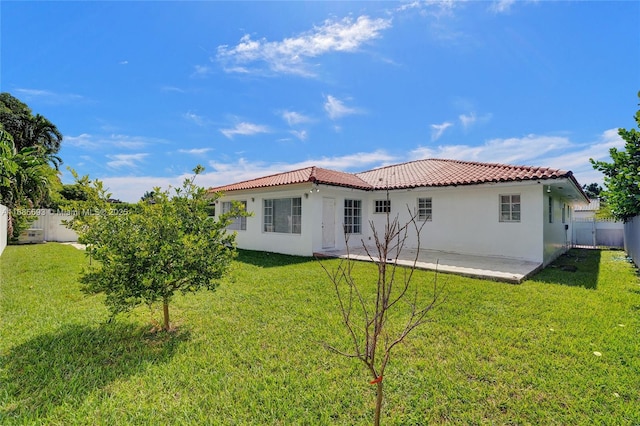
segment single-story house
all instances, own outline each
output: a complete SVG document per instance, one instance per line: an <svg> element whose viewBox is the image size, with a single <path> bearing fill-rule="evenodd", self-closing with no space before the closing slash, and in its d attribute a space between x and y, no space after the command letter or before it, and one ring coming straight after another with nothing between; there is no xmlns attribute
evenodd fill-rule
<svg viewBox="0 0 640 426"><path fill-rule="evenodd" d="M237 232L238 248L307 256L331 250L344 250L348 241L350 247L358 248L375 243L370 223L374 224L378 232L383 232L387 212L405 224L412 213L425 223L420 236L420 248L468 255L495 256L536 262L544 266L566 251L571 245L571 221L575 205L590 202L572 172L546 168L439 159L424 159L375 169L359 173L348 173L317 167L309 167L209 189L222 194L216 201L216 215L230 210L232 201L240 201L253 216L238 218L228 228ZM410 235L406 248L416 248L417 235Z"/></svg>
<svg viewBox="0 0 640 426"><path fill-rule="evenodd" d="M595 219L597 211L600 209L600 199L590 199L588 204L582 205L578 205L575 207L574 216L575 219Z"/></svg>

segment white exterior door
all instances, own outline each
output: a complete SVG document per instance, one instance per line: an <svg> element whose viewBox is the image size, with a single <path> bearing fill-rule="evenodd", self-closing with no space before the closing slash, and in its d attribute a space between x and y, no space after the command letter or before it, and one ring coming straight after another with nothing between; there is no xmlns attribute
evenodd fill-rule
<svg viewBox="0 0 640 426"><path fill-rule="evenodd" d="M335 198L323 198L322 223L322 248L331 248L335 247Z"/></svg>

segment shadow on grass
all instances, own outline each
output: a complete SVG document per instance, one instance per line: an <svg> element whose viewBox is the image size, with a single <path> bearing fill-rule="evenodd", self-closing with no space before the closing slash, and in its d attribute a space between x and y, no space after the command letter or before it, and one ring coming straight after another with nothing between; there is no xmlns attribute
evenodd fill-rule
<svg viewBox="0 0 640 426"><path fill-rule="evenodd" d="M535 281L558 284L577 287L583 287L589 289L596 289L598 280L599 270L601 255L601 250L597 249L571 249L566 253L557 258L556 260L530 279Z"/></svg>
<svg viewBox="0 0 640 426"><path fill-rule="evenodd" d="M315 261L313 257L308 257L288 255L267 252L247 250L237 250L238 254L237 261L261 267L278 267L311 262Z"/></svg>
<svg viewBox="0 0 640 426"><path fill-rule="evenodd" d="M189 339L189 332L182 332L150 334L138 325L118 323L102 324L97 328L84 325L66 325L54 333L40 335L16 347L0 358L0 363L3 367L2 379L4 391L0 396L0 419L23 419L19 423L28 423L36 418L42 417L58 406L77 407L90 392L104 387L116 380L128 377L145 370L148 365L166 362L170 360L179 344Z"/></svg>

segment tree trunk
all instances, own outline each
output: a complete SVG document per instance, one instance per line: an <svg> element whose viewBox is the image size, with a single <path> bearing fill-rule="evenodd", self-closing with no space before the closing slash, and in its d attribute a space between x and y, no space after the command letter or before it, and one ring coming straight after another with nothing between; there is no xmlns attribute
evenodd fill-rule
<svg viewBox="0 0 640 426"><path fill-rule="evenodd" d="M170 330L169 315L169 302L168 298L163 298L163 305L164 323L163 328L166 332Z"/></svg>
<svg viewBox="0 0 640 426"><path fill-rule="evenodd" d="M381 414L381 410L383 399L383 384L380 380L377 384L377 393L376 404L374 422L374 426L379 426L380 424Z"/></svg>

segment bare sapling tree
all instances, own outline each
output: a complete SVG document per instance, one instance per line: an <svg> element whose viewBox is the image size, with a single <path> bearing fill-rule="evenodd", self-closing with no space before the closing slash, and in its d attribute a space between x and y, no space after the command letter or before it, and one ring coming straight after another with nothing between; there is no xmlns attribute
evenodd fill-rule
<svg viewBox="0 0 640 426"><path fill-rule="evenodd" d="M344 350L325 342L325 347L340 355L361 361L367 368L372 378L370 384L375 384L377 389L374 419L374 425L380 425L383 397L383 378L391 357L393 348L404 340L415 329L428 321L428 313L445 300L443 289L439 286L436 273L430 286L413 279L417 266L420 249L420 238L425 221L418 221L418 215L407 206L409 217L406 222L401 223L398 215L392 218L388 210L383 233L377 229L373 221L368 222L374 238L375 247L368 247L361 238L362 246L371 262L377 265L377 281L374 293L371 282L357 282L354 272L354 263L349 246L349 234L345 228L345 241L347 249L346 259L341 259L336 269L329 269L322 261L320 263L334 286L342 319L351 341L349 350ZM415 255L412 250L411 260L407 262L399 262L411 235L416 237Z"/></svg>

